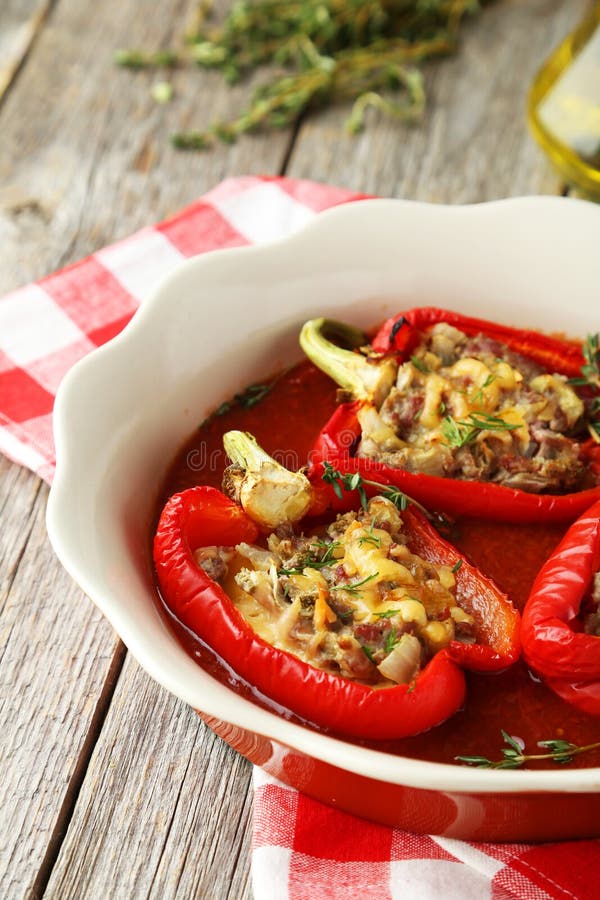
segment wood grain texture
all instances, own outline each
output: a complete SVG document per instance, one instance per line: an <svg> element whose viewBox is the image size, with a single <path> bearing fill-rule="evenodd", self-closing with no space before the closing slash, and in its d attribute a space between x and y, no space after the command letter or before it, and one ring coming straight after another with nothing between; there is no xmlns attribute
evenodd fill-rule
<svg viewBox="0 0 600 900"><path fill-rule="evenodd" d="M0 6L0 102L8 89L27 55L37 35L41 30L48 14L53 4L53 0L4 0Z"/></svg>
<svg viewBox="0 0 600 900"><path fill-rule="evenodd" d="M530 0L527 4L514 1L492 4L465 27L459 55L430 63L425 71L429 103L424 121L416 128L372 115L364 132L354 139L343 134L343 124L349 113L348 107L329 110L309 116L302 125L290 159L288 175L334 181L357 191L435 202L470 203L510 196L559 192L562 188L527 130L525 112L527 92L533 76L547 55L581 17L587 6L586 0L574 0L566 5L558 0Z"/></svg>
<svg viewBox="0 0 600 900"><path fill-rule="evenodd" d="M289 135L250 139L212 156L185 155L170 149L168 135L183 124L205 124L246 98L250 85L229 92L212 72L175 73L176 100L167 107L156 106L149 93L154 74L133 74L112 66L114 49L125 45L168 46L185 22L188 4L177 0L162 2L58 2L0 110L0 293L43 275L176 210L228 175L252 171L278 172L287 151ZM56 562L45 536L43 520L47 491L35 477L3 461L0 494L2 521L0 633L2 637L0 728L4 777L0 792L0 895L14 897L43 889L76 795L89 743L93 739L120 647L115 634ZM213 832L233 841L227 852L236 861L245 831L233 836L217 820ZM232 819L238 821L247 803L248 767ZM99 835L112 855L113 834L109 830ZM136 820L144 844L150 839L144 822ZM228 783L229 771L238 761L222 766L223 783ZM123 860L131 858L131 845L125 844ZM198 867L203 859L190 853L190 860ZM212 810L218 820L222 806Z"/></svg>
<svg viewBox="0 0 600 900"><path fill-rule="evenodd" d="M20 563L26 549L35 516L36 500L40 491L40 481L24 469L12 464L4 458L0 456L0 519L2 523L2 541L0 545L0 618L4 609Z"/></svg>
<svg viewBox="0 0 600 900"><path fill-rule="evenodd" d="M78 803L57 863L47 888L47 898L97 898L100 885L106 897L182 898L199 897L239 900L249 896L250 827L249 764L213 735L194 712L153 684L132 658L128 657L79 797Z"/></svg>
<svg viewBox="0 0 600 900"><path fill-rule="evenodd" d="M245 137L232 147L220 147L217 153L184 153L171 148L168 137L176 130L204 126L241 108L253 87L253 81L229 89L217 73L196 69L158 75L147 71L133 73L113 65L114 51L123 46L162 48L175 44L185 25L189 2L174 0L158 3L151 0L60 1L35 44L35 50L5 101L0 120L0 293L39 277L141 227L164 218L195 199L226 176L253 173L278 174L287 151L291 133ZM159 106L149 94L153 82L167 78L173 82L175 94L172 103ZM218 5L222 11L228 4L223 0Z"/></svg>
<svg viewBox="0 0 600 900"><path fill-rule="evenodd" d="M58 564L46 538L44 521L47 489L35 476L3 461L2 498L3 582L0 623L0 728L2 757L0 787L0 897L24 897L35 880L45 854L66 789L73 774L118 642L111 628Z"/></svg>

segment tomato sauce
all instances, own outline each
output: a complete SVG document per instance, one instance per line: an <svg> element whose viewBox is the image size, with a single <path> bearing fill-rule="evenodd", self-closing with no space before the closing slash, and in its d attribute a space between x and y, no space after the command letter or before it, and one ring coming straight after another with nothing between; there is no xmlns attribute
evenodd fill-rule
<svg viewBox="0 0 600 900"><path fill-rule="evenodd" d="M464 708L443 724L423 734L401 740L371 743L374 748L400 755L440 762L453 762L457 755L481 755L495 760L501 758L501 729L524 740L527 754L539 752L537 741L562 738L580 746L600 741L600 729L597 718L579 711L550 692L520 661L501 674L467 674L467 697ZM219 487L226 461L221 436L230 429L249 431L268 452L293 471L306 463L319 430L335 409L336 387L329 378L306 361L273 379L271 390L255 405L227 404L202 424L174 460L162 489L157 517L163 504L174 493L201 483ZM508 594L517 607L522 610L538 569L561 538L565 527L552 525L510 525L462 518L449 526L444 535ZM243 682L201 642L172 617L156 597L166 618L186 650L211 674L255 702L270 707L269 701ZM591 751L575 757L570 767L600 766L600 751ZM528 763L528 767L557 768L551 761Z"/></svg>

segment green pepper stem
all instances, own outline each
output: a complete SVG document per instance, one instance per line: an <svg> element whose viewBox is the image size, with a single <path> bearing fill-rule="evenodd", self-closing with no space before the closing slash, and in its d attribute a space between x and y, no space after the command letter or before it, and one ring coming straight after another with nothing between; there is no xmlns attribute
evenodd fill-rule
<svg viewBox="0 0 600 900"><path fill-rule="evenodd" d="M355 400L368 401L379 407L389 392L395 381L397 370L397 362L391 357L369 357L355 351L366 344L367 339L363 332L351 325L324 318L318 318L306 322L301 331L299 340L302 348L311 361L332 378L341 388L349 393ZM346 349L338 344L343 344L354 349Z"/></svg>
<svg viewBox="0 0 600 900"><path fill-rule="evenodd" d="M261 467L266 463L282 469L284 468L264 450L250 433L237 430L233 430L223 434L223 445L229 459L236 465L248 472L258 473Z"/></svg>

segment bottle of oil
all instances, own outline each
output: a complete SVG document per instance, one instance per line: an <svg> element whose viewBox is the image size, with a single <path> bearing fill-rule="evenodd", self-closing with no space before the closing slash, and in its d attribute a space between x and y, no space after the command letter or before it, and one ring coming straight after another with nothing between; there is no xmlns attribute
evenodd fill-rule
<svg viewBox="0 0 600 900"><path fill-rule="evenodd" d="M544 64L533 82L529 96L528 113L529 124L536 138L566 181L591 199L600 200L600 2L596 2L593 11L576 30L565 39Z"/></svg>

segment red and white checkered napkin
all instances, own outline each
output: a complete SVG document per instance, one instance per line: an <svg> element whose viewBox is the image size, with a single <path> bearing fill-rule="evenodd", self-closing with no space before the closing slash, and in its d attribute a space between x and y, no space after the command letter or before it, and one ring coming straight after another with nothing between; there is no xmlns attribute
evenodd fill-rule
<svg viewBox="0 0 600 900"><path fill-rule="evenodd" d="M248 177L228 180L168 221L147 228L59 272L16 291L0 300L0 451L51 482L55 461L51 422L54 397L62 377L73 363L118 333L155 286L186 257L223 247L263 242L289 234L325 208L361 197L348 191L308 182L277 178ZM555 898L562 900L591 900L598 897L596 864L600 858L600 844L593 841L538 846L474 844L436 837L420 836L369 823L321 805L255 770L254 842L252 864L255 900L342 900L359 895L362 900L454 900L501 900Z"/></svg>
<svg viewBox="0 0 600 900"><path fill-rule="evenodd" d="M355 897L361 900L548 900L596 900L600 895L597 873L600 856L600 843L592 840L538 845L473 843L435 836L419 835L368 822L319 803L254 768L254 820L252 874L256 900L348 900Z"/></svg>

